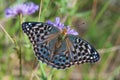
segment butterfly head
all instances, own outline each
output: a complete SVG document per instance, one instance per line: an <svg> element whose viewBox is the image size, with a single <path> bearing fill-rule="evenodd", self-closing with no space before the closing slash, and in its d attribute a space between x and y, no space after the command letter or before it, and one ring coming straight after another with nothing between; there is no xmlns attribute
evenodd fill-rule
<svg viewBox="0 0 120 80"><path fill-rule="evenodd" d="M62 32L61 30L62 35L66 35L67 33L67 29L65 28L63 28Z"/></svg>

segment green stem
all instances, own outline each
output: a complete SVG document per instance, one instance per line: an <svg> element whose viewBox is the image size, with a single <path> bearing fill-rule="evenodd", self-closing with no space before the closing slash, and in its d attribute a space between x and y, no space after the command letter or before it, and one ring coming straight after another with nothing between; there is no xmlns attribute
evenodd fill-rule
<svg viewBox="0 0 120 80"><path fill-rule="evenodd" d="M42 2L44 1L41 0L40 2L40 6L39 11L38 22L40 19L41 12L42 6Z"/></svg>
<svg viewBox="0 0 120 80"><path fill-rule="evenodd" d="M43 66L42 62L40 62L40 68L42 76L42 78L43 80L47 80L46 74L44 69ZM40 18L42 6L43 0L40 1L40 5L39 14L38 21L40 21Z"/></svg>
<svg viewBox="0 0 120 80"><path fill-rule="evenodd" d="M95 25L102 16L105 11L108 7L110 2L112 1L110 0L109 1L105 3L105 4L97 16L95 20L94 25Z"/></svg>
<svg viewBox="0 0 120 80"><path fill-rule="evenodd" d="M40 62L40 68L42 76L42 78L43 80L47 80L46 74L44 70L42 62Z"/></svg>
<svg viewBox="0 0 120 80"><path fill-rule="evenodd" d="M19 55L19 59L20 61L19 60L20 68L19 69L20 73L20 77L22 77L22 49L21 51L22 44L21 46L22 40L22 32L21 28L22 20L22 14L19 15L19 21L20 19L19 24L20 28L19 37L19 51L18 49L19 53L18 51Z"/></svg>
<svg viewBox="0 0 120 80"><path fill-rule="evenodd" d="M55 72L55 71L52 67L48 76L48 80L52 80L53 73Z"/></svg>

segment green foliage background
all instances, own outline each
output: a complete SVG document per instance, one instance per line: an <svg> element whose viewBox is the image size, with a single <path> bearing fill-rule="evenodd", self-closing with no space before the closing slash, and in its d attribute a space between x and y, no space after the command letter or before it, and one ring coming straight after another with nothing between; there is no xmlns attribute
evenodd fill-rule
<svg viewBox="0 0 120 80"><path fill-rule="evenodd" d="M12 43L10 39L4 31L0 28L0 80L120 80L120 57L119 59L120 53L120 1L118 0L42 0L41 11L40 19L39 21L44 22L48 20L52 20L53 22L56 17L60 17L62 22L66 25L70 26L78 31L80 36L92 44L98 51L100 53L101 59L100 61L94 64L86 64L76 65L72 67L67 69L61 70L54 69L42 63L35 60L34 52L33 51L32 46L27 37L22 31L21 33L21 25L19 25L19 17L9 18L5 18L4 13L5 9L9 7L18 3L29 2L33 2L38 5L39 5L41 1L39 0L0 0L0 23L6 31L12 38L17 44ZM24 21L38 21L38 17L39 15L39 11L32 15L24 16ZM19 59L19 53L18 55L19 47L21 44L22 62L22 75L20 75L19 71L20 73L19 66L20 68ZM81 24L82 22L86 23L82 26ZM21 39L19 34L19 33L21 34ZM22 44L18 42L22 41Z"/></svg>

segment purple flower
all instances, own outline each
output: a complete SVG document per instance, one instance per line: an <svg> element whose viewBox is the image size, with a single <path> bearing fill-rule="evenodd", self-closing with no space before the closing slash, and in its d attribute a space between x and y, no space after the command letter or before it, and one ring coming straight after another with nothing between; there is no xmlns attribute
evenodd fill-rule
<svg viewBox="0 0 120 80"><path fill-rule="evenodd" d="M19 4L12 7L6 9L5 12L5 16L8 17L13 17L20 14L27 15L29 15L35 13L39 8L39 6L34 4L35 3L30 2L29 3Z"/></svg>
<svg viewBox="0 0 120 80"><path fill-rule="evenodd" d="M58 17L56 17L55 22L51 22L50 20L46 22L49 24L51 24L56 27L60 29L61 32L65 27L67 30L67 34L69 34L78 35L78 31L77 33L74 29L72 29L68 26L63 26L65 25L60 22L60 18Z"/></svg>

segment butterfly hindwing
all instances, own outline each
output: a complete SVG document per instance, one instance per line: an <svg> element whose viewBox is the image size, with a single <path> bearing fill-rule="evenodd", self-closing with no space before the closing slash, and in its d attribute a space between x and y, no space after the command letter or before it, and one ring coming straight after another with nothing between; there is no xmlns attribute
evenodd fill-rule
<svg viewBox="0 0 120 80"><path fill-rule="evenodd" d="M62 40L60 48L54 52L56 52L56 54L54 53L55 54L52 60L51 59L52 66L58 69L64 69L70 67L73 63L71 59L70 54L68 52L67 45L66 47L66 43L67 42L63 41Z"/></svg>
<svg viewBox="0 0 120 80"><path fill-rule="evenodd" d="M45 63L55 68L59 69L63 69L71 66L72 63L69 53L66 52L66 48L67 49L65 41L62 42L60 48L58 49L55 47L58 40L58 37L57 37L53 39L48 42L49 43L46 42L38 44L37 43L37 47L34 48L34 50L38 59L39 60L40 60ZM51 55L53 55L52 57L51 59Z"/></svg>

